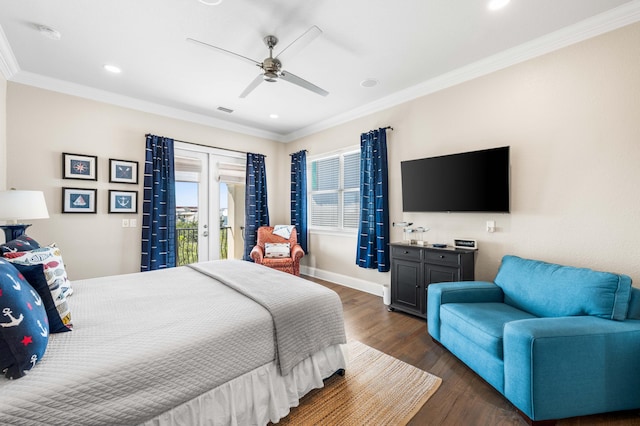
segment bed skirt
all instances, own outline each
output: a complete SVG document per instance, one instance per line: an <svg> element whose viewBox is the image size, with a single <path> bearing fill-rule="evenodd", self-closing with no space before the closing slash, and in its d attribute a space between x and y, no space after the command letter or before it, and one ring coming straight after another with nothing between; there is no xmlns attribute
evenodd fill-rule
<svg viewBox="0 0 640 426"><path fill-rule="evenodd" d="M300 362L287 376L281 376L275 361L242 375L142 424L144 426L245 425L266 425L269 421L276 423L290 412L290 408L298 406L300 399L312 389L324 387L323 380L340 369L345 369L348 357L346 345L333 345Z"/></svg>

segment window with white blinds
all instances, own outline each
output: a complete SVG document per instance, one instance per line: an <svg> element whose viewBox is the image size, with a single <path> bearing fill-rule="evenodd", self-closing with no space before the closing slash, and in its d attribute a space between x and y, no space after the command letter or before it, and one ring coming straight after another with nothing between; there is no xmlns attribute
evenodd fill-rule
<svg viewBox="0 0 640 426"><path fill-rule="evenodd" d="M360 207L360 151L352 151L320 158L310 161L310 173L309 222L310 228L340 230L345 229L358 230Z"/></svg>

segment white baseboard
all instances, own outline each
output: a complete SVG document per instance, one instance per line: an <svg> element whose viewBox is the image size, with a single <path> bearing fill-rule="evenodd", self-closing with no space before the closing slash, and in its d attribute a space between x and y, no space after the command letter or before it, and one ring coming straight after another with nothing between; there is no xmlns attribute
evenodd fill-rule
<svg viewBox="0 0 640 426"><path fill-rule="evenodd" d="M381 297L383 296L383 285L352 277L328 271L302 265L300 265L300 271L302 275L306 275L341 285L347 287L366 292L367 293Z"/></svg>

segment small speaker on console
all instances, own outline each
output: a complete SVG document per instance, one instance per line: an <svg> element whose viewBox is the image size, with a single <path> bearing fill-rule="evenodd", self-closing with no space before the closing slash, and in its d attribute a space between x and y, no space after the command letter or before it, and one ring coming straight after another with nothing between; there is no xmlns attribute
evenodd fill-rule
<svg viewBox="0 0 640 426"><path fill-rule="evenodd" d="M478 246L477 245L477 241L473 239L454 239L454 247L459 248L470 249L477 250Z"/></svg>

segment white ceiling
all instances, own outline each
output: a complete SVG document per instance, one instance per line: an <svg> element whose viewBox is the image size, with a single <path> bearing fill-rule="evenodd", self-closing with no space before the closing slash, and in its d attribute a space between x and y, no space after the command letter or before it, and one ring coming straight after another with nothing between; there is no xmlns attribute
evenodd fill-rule
<svg viewBox="0 0 640 426"><path fill-rule="evenodd" d="M397 0L389 3L378 0L224 0L217 6L206 6L198 0L0 0L0 70L9 80L256 135L286 141L510 65L618 27L640 20L640 0L514 0L505 8L495 13L487 9L487 0ZM282 67L330 92L325 98L284 81L262 84L244 100L238 96L259 72L258 68L235 57L186 42L188 36L261 61L269 54L262 37L271 33L281 39L274 52L278 52L315 24L324 32L286 62ZM35 27L39 24L60 31L61 40L46 39ZM102 70L107 63L119 66L123 73L115 75ZM361 87L360 82L370 77L380 82L373 88ZM219 106L235 110L231 115L217 110Z"/></svg>

